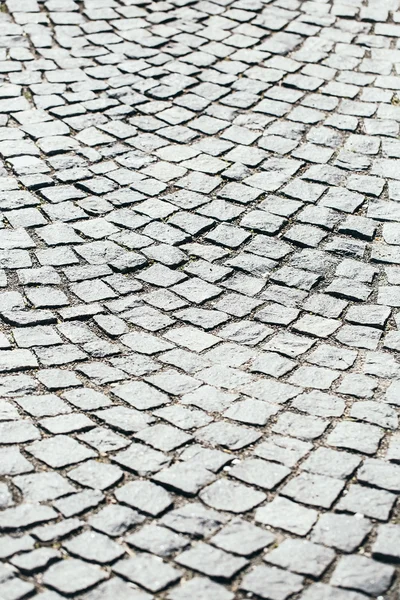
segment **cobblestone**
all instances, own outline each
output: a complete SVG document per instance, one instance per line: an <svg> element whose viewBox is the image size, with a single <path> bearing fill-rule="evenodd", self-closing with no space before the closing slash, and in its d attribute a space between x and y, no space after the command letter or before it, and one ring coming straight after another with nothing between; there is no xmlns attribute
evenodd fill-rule
<svg viewBox="0 0 400 600"><path fill-rule="evenodd" d="M4 0L0 10L0 599L165 600L243 600L248 597L270 600L364 600L371 597L397 600L400 575L397 497L400 490L399 394L400 304L399 66L399 0L336 2L271 0Z"/></svg>

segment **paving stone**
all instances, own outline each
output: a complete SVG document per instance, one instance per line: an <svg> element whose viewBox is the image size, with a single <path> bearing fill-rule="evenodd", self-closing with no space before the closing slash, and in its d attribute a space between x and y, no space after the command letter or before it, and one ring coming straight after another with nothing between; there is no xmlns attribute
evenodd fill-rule
<svg viewBox="0 0 400 600"><path fill-rule="evenodd" d="M200 357L194 353L181 349L176 349L163 354L160 358L161 361L167 364L178 367L182 368L186 372L191 373L195 373L203 368L208 367L211 363L206 358Z"/></svg>
<svg viewBox="0 0 400 600"><path fill-rule="evenodd" d="M14 484L20 491L27 502L41 502L55 499L75 491L75 489L64 477L57 473L46 472L18 476L13 479Z"/></svg>
<svg viewBox="0 0 400 600"><path fill-rule="evenodd" d="M63 397L70 403L74 405L74 406L83 410L91 410L101 408L109 405L110 401L108 399L105 395L90 388L79 388L77 389L68 391L63 393Z"/></svg>
<svg viewBox="0 0 400 600"><path fill-rule="evenodd" d="M109 564L113 562L124 554L124 549L106 536L96 532L87 531L79 535L71 540L64 543L63 547L72 555L87 561L102 564Z"/></svg>
<svg viewBox="0 0 400 600"><path fill-rule="evenodd" d="M159 472L153 478L156 482L160 483L166 487L187 495L194 495L206 485L215 479L214 475L205 468L198 465L196 470L194 473L191 465L189 461L188 463L175 464L167 469Z"/></svg>
<svg viewBox="0 0 400 600"><path fill-rule="evenodd" d="M40 548L13 558L10 562L20 570L21 572L26 574L42 570L52 563L61 558L59 551L48 548Z"/></svg>
<svg viewBox="0 0 400 600"><path fill-rule="evenodd" d="M120 536L136 524L140 524L145 518L137 512L125 506L117 505L108 505L92 516L89 520L91 527L109 536L114 537Z"/></svg>
<svg viewBox="0 0 400 600"><path fill-rule="evenodd" d="M170 461L168 457L163 453L156 450L153 450L142 444L132 443L128 449L121 452L114 456L114 461L129 470L131 470L143 476L159 471L164 466L168 465ZM108 449L113 451L114 447Z"/></svg>
<svg viewBox="0 0 400 600"><path fill-rule="evenodd" d="M334 370L322 367L300 367L289 377L288 381L293 384L309 388L325 389L329 389L334 381L338 378L339 374Z"/></svg>
<svg viewBox="0 0 400 600"><path fill-rule="evenodd" d="M390 586L392 582L394 574L394 568L388 565L384 565L364 556L347 556L341 558L335 570L332 575L330 582L344 588L348 588L369 594L377 595L385 592Z"/></svg>
<svg viewBox="0 0 400 600"><path fill-rule="evenodd" d="M30 472L34 469L32 465L22 454L17 447L10 446L2 449L2 461L0 467L0 472L2 476L7 475L18 475L24 473Z"/></svg>
<svg viewBox="0 0 400 600"><path fill-rule="evenodd" d="M103 580L107 577L106 573L96 566L89 564L77 559L70 559L58 563L50 567L46 572L43 579L45 584L61 593L74 594L85 591Z"/></svg>
<svg viewBox="0 0 400 600"><path fill-rule="evenodd" d="M346 315L346 320L355 324L383 328L384 327L391 312L388 307L382 307L375 305L364 305L362 306L351 306Z"/></svg>
<svg viewBox="0 0 400 600"><path fill-rule="evenodd" d="M255 459L246 459L236 464L235 464L229 472L231 476L244 482L253 485L269 490L273 489L285 479L290 474L290 470L288 468L261 460Z"/></svg>
<svg viewBox="0 0 400 600"><path fill-rule="evenodd" d="M2 350L0 355L2 360L2 363L0 368L1 372L7 372L18 371L31 368L37 367L38 363L36 358L31 351L27 350Z"/></svg>
<svg viewBox="0 0 400 600"><path fill-rule="evenodd" d="M168 396L149 385L143 382L133 382L117 385L112 388L112 392L117 396L135 408L141 410L158 407L169 402Z"/></svg>
<svg viewBox="0 0 400 600"><path fill-rule="evenodd" d="M224 515L214 510L206 508L200 503L190 503L169 512L161 518L160 523L175 531L192 535L199 537L207 537L213 533L223 525L229 519Z"/></svg>
<svg viewBox="0 0 400 600"><path fill-rule="evenodd" d="M188 538L173 532L164 527L160 527L156 525L146 525L140 529L142 530L128 536L126 540L128 544L140 550L144 550L156 555L163 557L167 557L185 548L189 543Z"/></svg>
<svg viewBox="0 0 400 600"><path fill-rule="evenodd" d="M62 435L44 439L36 442L26 448L28 453L33 455L37 459L54 468L59 468L78 463L88 458L96 457L96 453L90 450L72 438Z"/></svg>
<svg viewBox="0 0 400 600"><path fill-rule="evenodd" d="M394 494L381 490L372 488L368 488L355 484L351 484L348 494L341 499L337 506L338 510L348 511L355 514L358 513L363 514L369 517L378 519L383 521L387 520L396 497Z"/></svg>
<svg viewBox="0 0 400 600"><path fill-rule="evenodd" d="M376 487L385 489L391 491L396 492L399 484L398 480L400 469L398 465L394 465L383 460L379 459L366 459L360 468L357 474L357 479L361 482L370 484Z"/></svg>
<svg viewBox="0 0 400 600"><path fill-rule="evenodd" d="M0 552L2 559L10 557L20 552L32 550L34 546L34 538L27 534L18 537L6 536L7 535L2 536L0 547Z"/></svg>
<svg viewBox="0 0 400 600"><path fill-rule="evenodd" d="M353 418L372 423L390 429L396 429L398 422L396 412L390 407L386 407L377 402L369 401L363 402L356 402L353 406L350 413Z"/></svg>
<svg viewBox="0 0 400 600"><path fill-rule="evenodd" d="M203 502L212 508L219 510L224 510L235 513L241 513L250 510L265 500L266 496L264 493L254 490L243 485L232 482L224 479L220 479L202 490L199 495Z"/></svg>
<svg viewBox="0 0 400 600"><path fill-rule="evenodd" d="M353 516L332 514L323 514L319 519L312 532L311 537L312 541L332 547L345 552L354 552L363 542L372 529L372 525L370 521L357 514Z"/></svg>
<svg viewBox="0 0 400 600"><path fill-rule="evenodd" d="M71 371L59 369L53 368L55 369L42 369L38 375L38 378L45 387L50 390L56 390L68 387L73 387L80 386L81 382L77 376Z"/></svg>
<svg viewBox="0 0 400 600"><path fill-rule="evenodd" d="M302 503L326 508L330 508L344 487L344 482L334 479L330 477L329 478L319 475L305 473L297 476L284 486L281 491L282 494Z"/></svg>
<svg viewBox="0 0 400 600"><path fill-rule="evenodd" d="M243 556L249 556L259 551L272 544L275 538L271 533L253 525L239 518L235 518L227 525L220 530L211 540L214 545L226 551Z"/></svg>
<svg viewBox="0 0 400 600"><path fill-rule="evenodd" d="M379 525L377 532L377 537L372 547L372 556L377 559L394 561L398 561L398 546L399 526L394 524L389 524L385 525Z"/></svg>
<svg viewBox="0 0 400 600"><path fill-rule="evenodd" d="M114 406L110 408L101 410L96 412L96 416L108 426L112 427L125 433L132 433L140 430L149 425L153 420L152 418L134 409L126 408L123 406Z"/></svg>
<svg viewBox="0 0 400 600"><path fill-rule="evenodd" d="M198 542L196 545L180 554L175 559L176 563L209 576L221 578L229 580L239 571L245 567L249 562L245 559L231 554L202 542Z"/></svg>
<svg viewBox="0 0 400 600"><path fill-rule="evenodd" d="M166 451L170 451L179 447L191 441L192 437L171 426L163 424L157 424L150 428L144 429L136 434L136 438L159 450Z"/></svg>
<svg viewBox="0 0 400 600"><path fill-rule="evenodd" d="M271 502L260 508L258 508L255 514L255 520L260 523L288 531L297 535L304 536L310 531L317 519L318 513L313 509L306 508L281 496L277 496Z"/></svg>
<svg viewBox="0 0 400 600"><path fill-rule="evenodd" d="M328 421L316 417L310 416L299 415L295 413L286 412L279 415L277 421L273 427L273 432L283 435L288 435L302 439L311 440L320 437L328 426Z"/></svg>
<svg viewBox="0 0 400 600"><path fill-rule="evenodd" d="M312 444L288 437L278 436L270 436L267 441L262 442L258 444L254 451L255 455L268 460L274 461L289 467L292 467L312 449Z"/></svg>
<svg viewBox="0 0 400 600"><path fill-rule="evenodd" d="M394 357L387 357L385 353L381 352L372 353L367 353L366 359L365 372L371 375L374 375L382 377L393 378L397 376L398 370L399 365Z"/></svg>
<svg viewBox="0 0 400 600"><path fill-rule="evenodd" d="M265 323L276 325L289 325L296 319L299 314L298 310L294 308L284 307L279 304L270 304L264 308L256 313L255 318Z"/></svg>
<svg viewBox="0 0 400 600"><path fill-rule="evenodd" d="M94 491L90 490L77 493L62 499L55 501L53 504L62 515L68 518L74 516L79 515L90 509L98 506L104 499L104 495L98 490Z"/></svg>
<svg viewBox="0 0 400 600"><path fill-rule="evenodd" d="M293 361L271 352L266 352L259 355L251 364L251 371L265 373L266 375L270 375L274 377L279 377L284 375L293 370L296 365L297 364Z"/></svg>
<svg viewBox="0 0 400 600"><path fill-rule="evenodd" d="M316 473L320 475L326 475L338 479L346 479L353 473L362 460L358 457L349 453L335 451L331 449L321 447L318 448L302 463L301 468L309 472Z"/></svg>
<svg viewBox="0 0 400 600"><path fill-rule="evenodd" d="M227 448L230 450L238 450L252 444L260 438L260 434L251 430L251 429L224 422L220 422L216 423L212 423L198 430L196 434L196 439L202 441L206 442L213 446L219 446Z"/></svg>
<svg viewBox="0 0 400 600"><path fill-rule="evenodd" d="M246 574L241 584L241 588L246 591L261 597L273 600L284 600L293 594L302 590L303 586L303 577L287 572L275 567L265 566L256 566L252 571Z"/></svg>
<svg viewBox="0 0 400 600"><path fill-rule="evenodd" d="M0 423L0 433L3 444L14 444L28 442L41 439L41 435L37 427L35 427L31 421L27 419Z"/></svg>
<svg viewBox="0 0 400 600"><path fill-rule="evenodd" d="M125 560L120 561L112 568L116 573L154 593L160 591L179 580L181 575L181 571L162 561L159 557L155 557L146 554L142 554Z"/></svg>
<svg viewBox="0 0 400 600"><path fill-rule="evenodd" d="M278 412L279 408L262 401L249 399L249 400L238 401L230 407L224 412L224 416L235 421L247 424L256 425L264 425L269 421L270 417Z"/></svg>
<svg viewBox="0 0 400 600"><path fill-rule="evenodd" d="M378 448L379 444L384 432L380 428L373 425L360 424L349 421L344 421L336 425L327 438L327 443L332 446L356 451L367 454L374 454Z"/></svg>
<svg viewBox="0 0 400 600"><path fill-rule="evenodd" d="M335 558L335 554L332 550L305 540L286 539L276 548L264 556L264 560L277 566L307 576L318 577L327 569L329 565Z"/></svg>
<svg viewBox="0 0 400 600"><path fill-rule="evenodd" d="M72 480L84 486L102 490L106 489L117 483L123 476L122 471L117 467L99 462L95 461L89 461L81 465L68 472L68 477Z"/></svg>
<svg viewBox="0 0 400 600"><path fill-rule="evenodd" d="M294 330L298 332L316 336L322 338L326 338L336 331L341 324L335 319L330 319L314 315L305 315L294 323Z"/></svg>
<svg viewBox="0 0 400 600"><path fill-rule="evenodd" d="M170 494L160 487L147 481L134 481L127 484L117 490L115 494L118 500L146 514L157 516L172 506L172 500Z"/></svg>
<svg viewBox="0 0 400 600"><path fill-rule="evenodd" d="M57 541L82 528L83 522L76 518L77 519L67 519L54 524L55 525L50 524L37 527L32 532L35 538L43 542L51 542Z"/></svg>
<svg viewBox="0 0 400 600"><path fill-rule="evenodd" d="M1 512L0 527L3 532L17 530L24 527L30 527L37 524L53 520L57 518L57 513L50 507L37 504L24 503L14 508L8 508Z"/></svg>
<svg viewBox="0 0 400 600"><path fill-rule="evenodd" d="M338 388L338 392L351 395L362 398L367 398L372 397L375 390L377 386L377 382L373 379L364 375L359 375L355 373L353 374L348 374L343 378L341 383Z"/></svg>
<svg viewBox="0 0 400 600"><path fill-rule="evenodd" d="M312 391L298 396L292 402L292 406L301 411L318 417L324 417L339 416L343 415L345 408L345 402L336 396L317 391Z"/></svg>
<svg viewBox="0 0 400 600"><path fill-rule="evenodd" d="M301 355L311 348L314 343L314 341L308 338L296 335L289 332L280 332L271 337L269 341L264 345L264 349L274 351L287 356L294 358Z"/></svg>

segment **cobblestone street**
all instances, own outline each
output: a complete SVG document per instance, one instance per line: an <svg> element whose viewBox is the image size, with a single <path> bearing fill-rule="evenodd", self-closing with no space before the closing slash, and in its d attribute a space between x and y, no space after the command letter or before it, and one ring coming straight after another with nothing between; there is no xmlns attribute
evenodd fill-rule
<svg viewBox="0 0 400 600"><path fill-rule="evenodd" d="M400 429L400 39L400 0L8 0L0 3L0 600L245 600L400 600Z"/></svg>

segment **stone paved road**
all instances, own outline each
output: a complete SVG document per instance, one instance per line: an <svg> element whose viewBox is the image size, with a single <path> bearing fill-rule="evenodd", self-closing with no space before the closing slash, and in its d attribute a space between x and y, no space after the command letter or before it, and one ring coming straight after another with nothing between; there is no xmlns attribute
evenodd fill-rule
<svg viewBox="0 0 400 600"><path fill-rule="evenodd" d="M46 0L6 0L0 11L0 268L0 600L79 598L83 600L228 600L258 597L268 600L399 600L400 523L396 503L400 489L400 362L400 140L400 0L318 2L291 0Z"/></svg>

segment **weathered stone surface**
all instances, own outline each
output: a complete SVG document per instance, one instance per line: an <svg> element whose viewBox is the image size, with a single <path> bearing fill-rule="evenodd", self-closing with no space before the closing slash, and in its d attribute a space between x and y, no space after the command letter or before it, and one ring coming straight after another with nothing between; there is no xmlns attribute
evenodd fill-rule
<svg viewBox="0 0 400 600"><path fill-rule="evenodd" d="M344 588L349 588L358 591L376 595L384 593L391 586L395 571L393 567L379 563L366 557L353 555L355 556L346 556L341 558L332 576L330 581L333 585L337 585Z"/></svg>

